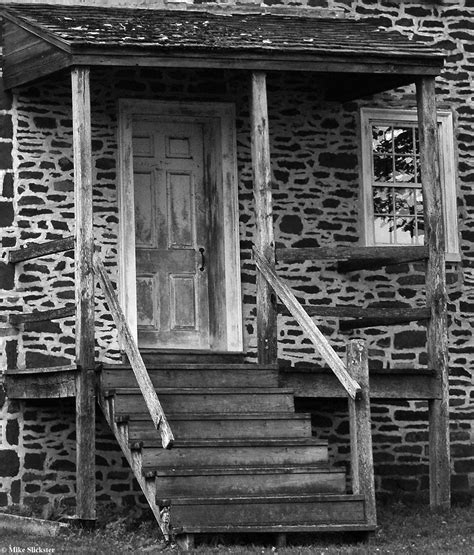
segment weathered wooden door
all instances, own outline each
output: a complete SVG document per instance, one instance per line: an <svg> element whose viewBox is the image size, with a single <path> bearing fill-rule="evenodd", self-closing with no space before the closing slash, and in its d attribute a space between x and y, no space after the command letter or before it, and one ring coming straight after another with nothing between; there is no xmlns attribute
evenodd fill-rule
<svg viewBox="0 0 474 555"><path fill-rule="evenodd" d="M209 320L208 259L209 261L206 182L209 178L205 163L204 124L190 120L168 119L161 117L141 116L133 121L133 170L134 184L138 338L140 347L166 349L210 349Z"/></svg>

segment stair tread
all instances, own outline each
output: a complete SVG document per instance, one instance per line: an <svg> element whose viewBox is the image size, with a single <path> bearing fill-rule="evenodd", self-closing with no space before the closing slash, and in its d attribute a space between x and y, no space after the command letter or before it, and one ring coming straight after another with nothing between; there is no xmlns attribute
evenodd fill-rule
<svg viewBox="0 0 474 555"><path fill-rule="evenodd" d="M198 388L194 387L186 388L157 388L158 395L177 394L196 395L211 394L243 394L293 394L294 390L290 388L270 387L218 387L214 388L210 387ZM133 395L141 395L141 390L138 388L125 388L119 387L117 388L108 388L107 390L110 394Z"/></svg>
<svg viewBox="0 0 474 555"><path fill-rule="evenodd" d="M371 532L376 530L377 526L348 520L347 522L340 524L322 523L318 524L310 523L275 523L270 522L265 524L249 524L241 525L233 523L226 525L196 525L186 526L186 533L279 533L315 533L338 532Z"/></svg>
<svg viewBox="0 0 474 555"><path fill-rule="evenodd" d="M336 494L324 493L322 494L308 494L290 495L286 494L258 495L229 496L209 497L180 496L175 497L170 501L172 505L178 505L195 504L204 505L221 503L230 504L245 503L249 504L258 503L290 503L294 502L301 503L311 503L339 501L365 501L364 495L354 494Z"/></svg>
<svg viewBox="0 0 474 555"><path fill-rule="evenodd" d="M243 369L246 370L256 371L263 370L278 370L278 365L274 364L233 363L228 363L224 362L218 363L189 363L166 362L160 363L147 364L147 370L187 370L191 371L210 370L230 371ZM103 364L103 370L132 370L131 365L118 363L116 364Z"/></svg>
<svg viewBox="0 0 474 555"><path fill-rule="evenodd" d="M244 413L166 413L167 420L234 420L250 420L254 419L259 420L277 420L282 419L305 420L311 417L310 413L298 413L287 411L289 412L255 413L252 412ZM151 423L151 419L149 413L142 412L140 413L131 413L130 418L133 422L146 421ZM117 414L116 419L124 419L124 414Z"/></svg>
<svg viewBox="0 0 474 555"><path fill-rule="evenodd" d="M207 466L194 468L162 467L156 470L156 476L195 476L208 475L259 474L288 474L311 473L345 474L345 470L332 468L327 463L316 465L285 465L235 466L231 467L227 466Z"/></svg>
<svg viewBox="0 0 474 555"><path fill-rule="evenodd" d="M173 445L173 450L182 447L235 447L262 446L322 446L326 447L329 442L313 438L304 437L300 438L270 437L272 438L220 438L186 439L177 439ZM136 440L129 443L133 444L140 443L142 447L161 447L161 438L154 440L143 440L145 441Z"/></svg>

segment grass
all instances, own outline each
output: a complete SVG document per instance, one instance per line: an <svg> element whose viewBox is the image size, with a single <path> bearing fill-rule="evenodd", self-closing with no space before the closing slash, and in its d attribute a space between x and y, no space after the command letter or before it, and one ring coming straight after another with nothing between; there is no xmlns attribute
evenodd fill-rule
<svg viewBox="0 0 474 555"><path fill-rule="evenodd" d="M209 537L205 543L199 543L194 552L200 554L236 554L321 555L372 555L387 554L472 555L474 551L474 507L455 507L449 512L430 512L426 506L395 503L379 507L379 527L368 542L358 542L348 536L334 534L322 536L299 535L289 539L288 547L276 549L271 542L274 538L267 536L266 541L256 538L246 538L247 543L242 543L242 537ZM93 531L72 530L55 538L39 538L10 534L0 538L0 553L22 553L18 548L25 549L24 553L44 553L53 548L49 553L59 554L116 555L126 553L162 553L166 554L179 553L177 545L167 545L162 541L155 525L150 521L138 523L123 515Z"/></svg>

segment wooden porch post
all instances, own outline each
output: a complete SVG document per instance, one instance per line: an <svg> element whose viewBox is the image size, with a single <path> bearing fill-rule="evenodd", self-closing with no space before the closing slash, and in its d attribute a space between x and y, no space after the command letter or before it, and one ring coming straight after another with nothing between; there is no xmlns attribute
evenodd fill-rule
<svg viewBox="0 0 474 555"><path fill-rule="evenodd" d="M355 400L348 398L349 406L350 435L351 447L351 468L353 493L365 495L365 503L366 523L375 527L377 521L376 514L375 488L373 458L371 423L368 354L367 347L364 340L354 339L347 344L347 369L352 378L358 382L361 388L361 395L359 399Z"/></svg>
<svg viewBox="0 0 474 555"><path fill-rule="evenodd" d="M266 74L262 72L254 72L251 79L252 83L251 126L252 160L253 169L256 228L255 245L257 249L272 268L275 268L275 251L273 225L269 131L266 86ZM261 273L257 269L257 325L258 347L258 362L262 364L277 363L277 318L275 294Z"/></svg>
<svg viewBox="0 0 474 555"><path fill-rule="evenodd" d="M427 349L428 367L435 370L438 386L438 398L429 401L429 448L430 470L430 503L432 507L441 507L445 508L450 506L450 460L449 437L449 404L447 320L447 299L445 273L445 239L439 161L439 153L435 90L435 77L421 77L417 82L417 99L420 147L421 178L422 182L424 206L425 240L428 247L429 257L427 264L426 283L427 304L432 312L427 331Z"/></svg>
<svg viewBox="0 0 474 555"><path fill-rule="evenodd" d="M93 230L91 134L90 89L89 68L72 68L71 76L72 88L75 210L76 229L75 234L75 276L76 298L76 359L79 370L76 385L76 433L77 453L76 457L77 487L77 518L81 521L92 524L96 517L95 500L95 392L94 319Z"/></svg>

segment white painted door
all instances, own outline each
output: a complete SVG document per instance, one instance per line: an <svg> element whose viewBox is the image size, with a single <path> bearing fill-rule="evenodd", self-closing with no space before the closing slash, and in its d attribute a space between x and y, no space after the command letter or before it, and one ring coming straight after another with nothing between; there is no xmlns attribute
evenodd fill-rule
<svg viewBox="0 0 474 555"><path fill-rule="evenodd" d="M134 189L138 342L140 347L166 349L210 349L209 318L208 261L209 257L208 240L208 214L205 182L207 178L204 160L204 125L198 122L174 120L150 116L134 117L132 134Z"/></svg>

